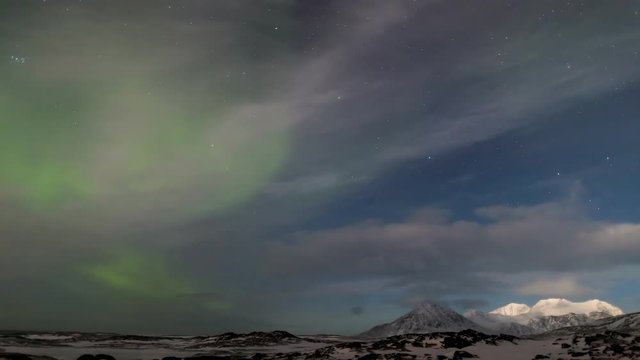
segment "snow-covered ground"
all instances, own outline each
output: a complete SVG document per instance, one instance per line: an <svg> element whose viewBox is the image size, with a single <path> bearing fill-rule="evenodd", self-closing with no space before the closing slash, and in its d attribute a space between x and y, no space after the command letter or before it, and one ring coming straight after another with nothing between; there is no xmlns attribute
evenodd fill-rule
<svg viewBox="0 0 640 360"><path fill-rule="evenodd" d="M640 312L603 319L589 325L558 329L535 337L523 338L507 335L490 335L471 330L422 334L404 334L383 338L371 339L323 335L319 336L296 336L282 331L241 334L228 333L214 336L196 337L171 337L131 336L111 334L22 333L6 333L0 336L0 359L19 360L49 360L53 359L74 360L85 354L107 354L119 360L178 358L196 360L233 359L293 360L320 359L414 359L449 360L472 358L491 360L572 359L640 359ZM15 355L28 354L27 358Z"/></svg>
<svg viewBox="0 0 640 360"><path fill-rule="evenodd" d="M183 358L194 356L198 352L192 351L179 351L174 349L156 348L133 349L108 347L108 348L93 347L89 348L72 346L73 347L19 347L11 346L9 347L3 347L6 352L11 353L17 353L51 357L62 360L74 360L85 354L108 354L119 360L132 360L139 359L144 360L161 359L168 356ZM2 359L2 354L0 351L0 359Z"/></svg>

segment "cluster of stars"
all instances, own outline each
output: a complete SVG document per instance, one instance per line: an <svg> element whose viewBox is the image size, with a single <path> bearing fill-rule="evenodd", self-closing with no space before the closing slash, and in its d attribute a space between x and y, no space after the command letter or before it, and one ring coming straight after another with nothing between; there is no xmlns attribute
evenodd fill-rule
<svg viewBox="0 0 640 360"><path fill-rule="evenodd" d="M10 57L11 62L18 64L25 64L27 60L26 57L22 56L18 56L12 55Z"/></svg>

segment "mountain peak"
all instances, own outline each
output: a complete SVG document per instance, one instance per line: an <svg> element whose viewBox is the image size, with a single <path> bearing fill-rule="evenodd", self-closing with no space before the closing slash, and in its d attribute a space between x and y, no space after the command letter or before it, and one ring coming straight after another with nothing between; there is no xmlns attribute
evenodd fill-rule
<svg viewBox="0 0 640 360"><path fill-rule="evenodd" d="M433 312L454 311L447 307L434 301L424 300L417 304L410 313L419 314L432 314Z"/></svg>
<svg viewBox="0 0 640 360"><path fill-rule="evenodd" d="M526 304L514 303L509 303L509 304L491 311L490 314L506 316L516 316L524 314L530 312L531 308Z"/></svg>
<svg viewBox="0 0 640 360"><path fill-rule="evenodd" d="M390 323L379 325L374 327L361 335L367 337L385 337L395 335L414 333L425 333L441 331L459 331L467 329L484 330L479 326L448 307L432 301L423 301L416 305L414 309Z"/></svg>

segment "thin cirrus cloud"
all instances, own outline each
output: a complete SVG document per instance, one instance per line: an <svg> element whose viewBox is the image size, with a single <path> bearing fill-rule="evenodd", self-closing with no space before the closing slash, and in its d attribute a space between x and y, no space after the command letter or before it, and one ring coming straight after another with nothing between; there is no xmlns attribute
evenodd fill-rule
<svg viewBox="0 0 640 360"><path fill-rule="evenodd" d="M460 21L424 23L417 14L450 11L442 3L418 4L419 11L412 12L400 5L392 12L382 11L391 5L371 7L372 19L385 19L376 22L353 14L356 10L348 6L342 12L356 16L349 35L333 39L330 46L292 72L289 82L295 91L282 101L297 109L294 113L303 114L295 123L295 133L305 141L279 181L297 182L331 173L376 175L394 167L399 161L450 151L541 121L579 102L618 91L622 82L631 82L640 76L634 57L640 34L621 27L602 34L597 31L600 19L594 18L581 22L571 17L548 28L539 28L535 20L526 21L511 33L512 24L505 20L487 34L473 33L468 25L493 21L487 13L464 9L455 15ZM384 58L379 52L381 43L393 52ZM363 139L385 135L373 145ZM424 61L408 62L416 57ZM402 127L391 126L402 122Z"/></svg>

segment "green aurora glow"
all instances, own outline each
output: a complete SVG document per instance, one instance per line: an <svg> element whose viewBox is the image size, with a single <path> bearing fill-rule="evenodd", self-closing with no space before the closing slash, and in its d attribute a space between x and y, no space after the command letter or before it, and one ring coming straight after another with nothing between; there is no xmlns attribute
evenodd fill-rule
<svg viewBox="0 0 640 360"><path fill-rule="evenodd" d="M252 198L277 171L286 159L289 140L286 131L265 132L254 137L245 136L251 123L247 121L225 123L219 119L225 112L193 114L166 96L144 90L146 86L127 84L113 88L107 96L90 88L83 89L79 84L32 84L17 81L4 83L0 91L0 161L4 164L0 170L0 182L9 186L25 205L34 208L54 210L58 207L72 201L92 202L111 197L162 196L196 187L201 190L200 199L207 199L189 209L189 213L221 212ZM56 86L57 91L47 89Z"/></svg>

